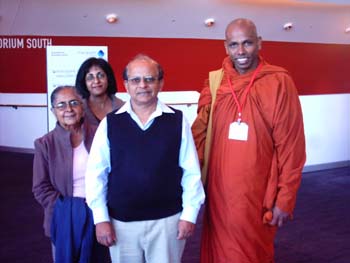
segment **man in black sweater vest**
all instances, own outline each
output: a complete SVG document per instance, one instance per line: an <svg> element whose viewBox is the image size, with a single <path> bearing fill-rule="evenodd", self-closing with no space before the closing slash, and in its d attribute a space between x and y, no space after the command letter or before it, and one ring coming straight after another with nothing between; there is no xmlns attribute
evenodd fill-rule
<svg viewBox="0 0 350 263"><path fill-rule="evenodd" d="M186 239L193 234L196 220L200 207L204 200L204 192L200 177L199 163L189 124L182 112L169 107L158 100L158 94L164 83L164 75L162 67L155 61L146 55L138 55L128 63L123 73L124 85L131 98L120 109L109 114L101 121L93 142L88 163L86 178L86 193L87 203L93 212L98 242L109 247L113 262L180 262L184 248Z"/></svg>

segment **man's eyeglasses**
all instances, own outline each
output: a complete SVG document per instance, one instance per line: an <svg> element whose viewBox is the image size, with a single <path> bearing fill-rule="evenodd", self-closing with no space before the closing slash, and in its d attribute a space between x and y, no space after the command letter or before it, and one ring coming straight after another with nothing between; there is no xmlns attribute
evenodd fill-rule
<svg viewBox="0 0 350 263"><path fill-rule="evenodd" d="M147 84L151 84L156 83L154 82L158 80L158 79L152 76L146 76L142 77L136 77L128 78L127 82L128 81L131 84L135 85L140 84L143 79L143 82Z"/></svg>
<svg viewBox="0 0 350 263"><path fill-rule="evenodd" d="M81 103L79 100L71 100L67 102L60 102L56 104L56 105L52 107L55 108L59 110L66 110L68 106L68 104L71 108L75 108L82 104Z"/></svg>
<svg viewBox="0 0 350 263"><path fill-rule="evenodd" d="M95 75L94 75L90 73L86 75L85 80L89 82L93 81L96 77L99 80L101 80L105 78L106 76L106 74L102 72L99 72Z"/></svg>

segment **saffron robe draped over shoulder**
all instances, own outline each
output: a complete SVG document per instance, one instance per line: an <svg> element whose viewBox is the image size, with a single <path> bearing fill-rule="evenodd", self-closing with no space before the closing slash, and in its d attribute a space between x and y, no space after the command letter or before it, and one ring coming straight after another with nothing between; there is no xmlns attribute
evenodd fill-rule
<svg viewBox="0 0 350 263"><path fill-rule="evenodd" d="M217 91L216 99L213 110L211 151L209 157L208 175L206 186L207 196L203 227L201 249L201 263L261 263L274 262L274 240L276 228L263 223L263 217L264 213L276 206L286 212L292 213L295 205L297 191L300 185L302 169L306 160L304 131L300 101L294 84L286 69L268 64L261 58L263 65L256 78L247 96L242 112L242 121L248 125L248 140L244 141L229 139L229 127L232 122L237 121L238 111L228 80L232 82L232 87L240 103L251 78L254 72L239 75L232 66L231 60L228 56L223 63L224 75L220 86ZM207 82L201 93L198 108L198 116L193 124L192 129L201 164L203 163L205 142L208 119L211 105L211 93Z"/></svg>

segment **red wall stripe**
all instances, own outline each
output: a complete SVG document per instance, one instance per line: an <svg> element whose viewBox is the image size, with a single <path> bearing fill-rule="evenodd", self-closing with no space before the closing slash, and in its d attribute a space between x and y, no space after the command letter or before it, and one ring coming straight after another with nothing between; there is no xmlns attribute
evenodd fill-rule
<svg viewBox="0 0 350 263"><path fill-rule="evenodd" d="M18 36L0 36L1 39L18 38L31 39L52 38L52 45L103 45L108 46L108 57L117 77L119 91L125 91L122 82L121 73L127 62L138 53L148 54L162 64L166 73L164 90L169 91L192 90L200 91L209 71L221 67L222 60L226 56L222 40L194 39L150 38L102 37ZM349 72L350 56L350 45L280 42L264 41L261 53L268 62L284 67L289 70L297 86L300 95L350 93L350 76ZM7 48L0 44L0 56L1 92L8 93L46 93L46 52L44 48Z"/></svg>

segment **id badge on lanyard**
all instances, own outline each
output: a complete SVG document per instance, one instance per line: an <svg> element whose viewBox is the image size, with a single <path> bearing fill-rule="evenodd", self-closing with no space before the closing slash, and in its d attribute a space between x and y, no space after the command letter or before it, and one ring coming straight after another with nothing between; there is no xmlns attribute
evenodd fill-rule
<svg viewBox="0 0 350 263"><path fill-rule="evenodd" d="M237 122L232 122L229 127L229 139L245 141L247 141L248 137L248 125L246 124L247 123L235 121Z"/></svg>
<svg viewBox="0 0 350 263"><path fill-rule="evenodd" d="M231 88L232 94L236 104L238 108L238 117L237 121L231 123L229 127L229 134L228 139L244 141L248 141L248 124L242 121L242 109L246 100L247 96L254 81L258 72L260 71L262 67L262 63L260 63L258 67L255 71L251 79L249 84L246 89L243 95L242 105L239 101L235 93L232 85L230 79L228 81Z"/></svg>

